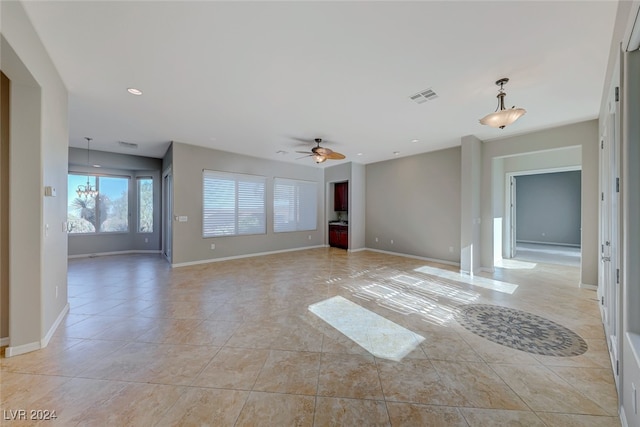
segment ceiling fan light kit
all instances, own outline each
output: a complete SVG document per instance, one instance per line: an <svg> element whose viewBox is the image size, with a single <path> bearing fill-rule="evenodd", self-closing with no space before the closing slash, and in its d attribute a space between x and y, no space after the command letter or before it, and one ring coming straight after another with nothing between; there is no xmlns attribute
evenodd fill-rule
<svg viewBox="0 0 640 427"><path fill-rule="evenodd" d="M507 78L502 78L495 82L500 88L497 96L498 100L498 106L495 112L487 115L478 121L483 125L487 125L496 128L504 129L504 127L513 123L527 112L522 108L517 108L514 106L510 109L506 109L504 105L504 99L507 93L503 91L503 86L510 80Z"/></svg>

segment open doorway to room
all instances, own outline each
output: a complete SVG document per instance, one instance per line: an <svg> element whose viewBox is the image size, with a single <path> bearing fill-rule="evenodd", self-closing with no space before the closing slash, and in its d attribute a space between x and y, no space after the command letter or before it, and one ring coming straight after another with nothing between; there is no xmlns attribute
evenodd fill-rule
<svg viewBox="0 0 640 427"><path fill-rule="evenodd" d="M539 262L574 266L579 267L581 260L581 172L579 168L564 168L560 170L549 170L508 174L509 186L508 204L511 215L511 225L509 231L509 238L511 242L511 258L522 261Z"/></svg>

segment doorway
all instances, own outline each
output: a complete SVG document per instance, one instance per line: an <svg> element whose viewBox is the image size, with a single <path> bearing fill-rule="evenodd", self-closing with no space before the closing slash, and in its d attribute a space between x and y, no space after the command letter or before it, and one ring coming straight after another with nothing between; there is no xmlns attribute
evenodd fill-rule
<svg viewBox="0 0 640 427"><path fill-rule="evenodd" d="M507 219L506 257L526 261L567 265L579 267L581 262L581 166L506 173L505 211Z"/></svg>

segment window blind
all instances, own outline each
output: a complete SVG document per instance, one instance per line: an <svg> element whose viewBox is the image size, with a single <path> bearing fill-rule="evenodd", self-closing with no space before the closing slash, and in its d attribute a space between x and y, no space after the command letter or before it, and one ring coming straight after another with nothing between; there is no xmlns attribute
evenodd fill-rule
<svg viewBox="0 0 640 427"><path fill-rule="evenodd" d="M203 237L212 237L238 235L261 234L266 234L266 220L265 197L266 178L259 176L203 170Z"/></svg>
<svg viewBox="0 0 640 427"><path fill-rule="evenodd" d="M317 230L317 183L308 181L295 180L279 178L274 178L274 232L283 232L313 230Z"/></svg>

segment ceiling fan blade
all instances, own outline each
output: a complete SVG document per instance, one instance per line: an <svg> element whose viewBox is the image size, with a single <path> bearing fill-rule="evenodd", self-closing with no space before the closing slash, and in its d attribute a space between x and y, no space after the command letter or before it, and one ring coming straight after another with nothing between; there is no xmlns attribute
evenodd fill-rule
<svg viewBox="0 0 640 427"><path fill-rule="evenodd" d="M294 151L297 153L312 155L313 154L308 151Z"/></svg>
<svg viewBox="0 0 640 427"><path fill-rule="evenodd" d="M313 156L313 154L309 154L305 156L302 156L295 159L297 160L302 159L304 158Z"/></svg>
<svg viewBox="0 0 640 427"><path fill-rule="evenodd" d="M324 156L328 159L335 160L339 160L347 158L342 154L340 153L331 151L333 152Z"/></svg>
<svg viewBox="0 0 640 427"><path fill-rule="evenodd" d="M316 153L326 157L327 156L331 155L333 152L332 150L327 148L318 146L319 147L315 147L313 151Z"/></svg>

